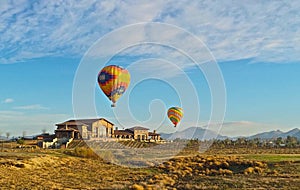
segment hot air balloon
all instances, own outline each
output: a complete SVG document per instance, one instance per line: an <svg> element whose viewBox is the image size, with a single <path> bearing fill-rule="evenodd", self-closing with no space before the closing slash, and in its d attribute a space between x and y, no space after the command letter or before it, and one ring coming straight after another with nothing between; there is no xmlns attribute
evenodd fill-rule
<svg viewBox="0 0 300 190"><path fill-rule="evenodd" d="M183 109L179 107L172 107L170 108L169 108L167 113L168 117L170 120L174 125L174 127L176 127L178 123L179 123L183 116Z"/></svg>
<svg viewBox="0 0 300 190"><path fill-rule="evenodd" d="M129 72L125 69L119 66L115 65L105 66L99 73L98 76L98 82L99 86L104 93L109 99L112 103L111 107L115 107L117 105L115 105L117 101L122 95L126 90L129 85L130 81L130 76Z"/></svg>

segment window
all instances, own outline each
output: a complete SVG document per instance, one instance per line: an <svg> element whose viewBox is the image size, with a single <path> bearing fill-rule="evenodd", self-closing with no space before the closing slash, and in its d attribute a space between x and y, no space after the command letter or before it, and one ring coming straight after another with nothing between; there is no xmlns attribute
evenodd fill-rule
<svg viewBox="0 0 300 190"><path fill-rule="evenodd" d="M106 135L106 127L104 126L100 126L99 129L99 137L105 137Z"/></svg>

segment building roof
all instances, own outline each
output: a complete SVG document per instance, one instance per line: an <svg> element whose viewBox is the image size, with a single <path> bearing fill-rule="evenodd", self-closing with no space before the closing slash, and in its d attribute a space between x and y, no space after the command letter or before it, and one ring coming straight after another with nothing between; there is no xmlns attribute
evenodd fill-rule
<svg viewBox="0 0 300 190"><path fill-rule="evenodd" d="M68 121L61 123L55 125L57 126L64 125L62 126L69 125L73 125L78 126L87 125L85 126L89 125L82 122L73 120L68 120Z"/></svg>
<svg viewBox="0 0 300 190"><path fill-rule="evenodd" d="M148 135L151 136L160 136L160 134L152 132L149 132Z"/></svg>
<svg viewBox="0 0 300 190"><path fill-rule="evenodd" d="M136 127L129 128L128 130L132 131L139 130L148 130L150 129L139 126L136 126Z"/></svg>
<svg viewBox="0 0 300 190"><path fill-rule="evenodd" d="M58 129L54 131L56 132L62 132L75 131L79 131L76 129L71 128L69 129Z"/></svg>
<svg viewBox="0 0 300 190"><path fill-rule="evenodd" d="M61 125L78 125L76 126L81 125L79 126L84 125L90 125L94 122L101 120L103 120L113 125L114 125L114 124L107 120L103 118L96 118L92 119L71 119L62 123L56 124L56 126Z"/></svg>
<svg viewBox="0 0 300 190"><path fill-rule="evenodd" d="M114 134L117 135L133 135L132 131L128 130L114 130Z"/></svg>

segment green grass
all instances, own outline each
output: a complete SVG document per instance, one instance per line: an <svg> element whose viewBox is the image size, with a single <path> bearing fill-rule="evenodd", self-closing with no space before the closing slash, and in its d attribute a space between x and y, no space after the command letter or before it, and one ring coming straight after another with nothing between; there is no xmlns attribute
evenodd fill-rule
<svg viewBox="0 0 300 190"><path fill-rule="evenodd" d="M269 162L274 162L291 161L300 161L300 154L249 154L247 155L242 155L244 158L253 160Z"/></svg>

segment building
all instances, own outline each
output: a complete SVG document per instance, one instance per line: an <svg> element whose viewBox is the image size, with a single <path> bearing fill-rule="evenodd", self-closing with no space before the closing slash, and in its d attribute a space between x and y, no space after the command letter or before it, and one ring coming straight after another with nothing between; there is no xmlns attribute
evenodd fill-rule
<svg viewBox="0 0 300 190"><path fill-rule="evenodd" d="M122 130L114 130L114 134L113 137L120 139L127 139L142 140L146 140L144 141L151 140L161 140L160 135L161 134L157 134L155 130L152 132L147 131L149 130L148 128L140 127L141 126L137 126L128 129Z"/></svg>
<svg viewBox="0 0 300 190"><path fill-rule="evenodd" d="M50 139L54 139L55 137L55 135L47 133L42 133L42 134L35 136L34 139L39 140ZM24 140L26 140L26 137L24 137Z"/></svg>
<svg viewBox="0 0 300 190"><path fill-rule="evenodd" d="M56 124L57 128L55 131L55 136L58 138L64 138L83 139L94 139L106 137L112 137L114 133L114 129L113 128L114 124L103 118L97 118L95 119L74 119L66 121L62 123Z"/></svg>
<svg viewBox="0 0 300 190"><path fill-rule="evenodd" d="M152 140L154 141L161 140L160 135L156 131L150 132L148 128L138 126L130 128L123 130L117 130L119 129L114 130L114 124L107 120L103 118L98 118L96 119L73 119L66 121L62 123L56 124L57 128L55 131L55 137L59 139L78 139L95 140L100 139L105 137L110 138L117 140L140 140L145 141Z"/></svg>

